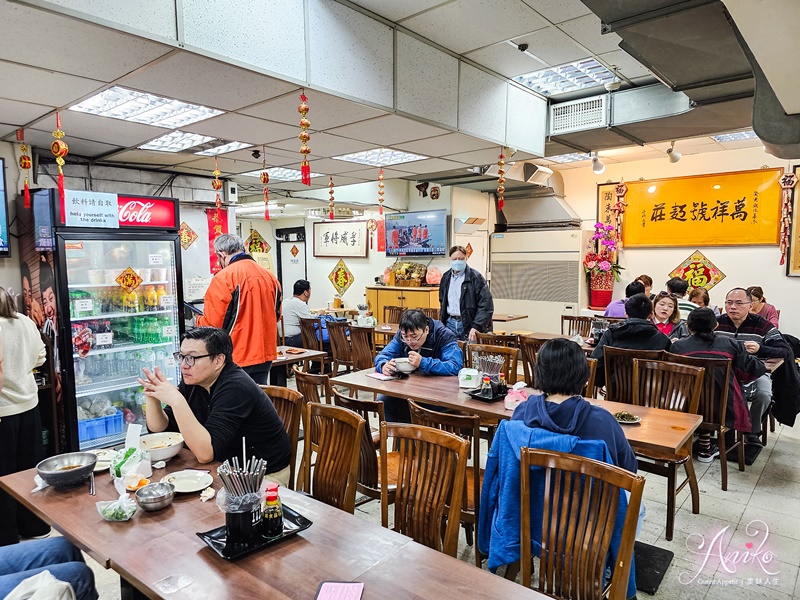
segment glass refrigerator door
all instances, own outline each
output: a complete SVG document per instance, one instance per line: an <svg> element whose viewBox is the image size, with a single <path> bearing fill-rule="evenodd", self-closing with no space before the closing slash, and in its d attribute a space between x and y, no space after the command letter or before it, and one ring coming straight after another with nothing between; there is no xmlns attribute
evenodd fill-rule
<svg viewBox="0 0 800 600"><path fill-rule="evenodd" d="M128 240L67 241L65 248L69 297L71 333L73 341L73 362L78 421L78 436L81 450L106 446L122 441L128 423L145 424L146 399L137 380L144 368L159 368L170 381L177 383L178 369L172 354L179 349L175 246L172 240Z"/></svg>

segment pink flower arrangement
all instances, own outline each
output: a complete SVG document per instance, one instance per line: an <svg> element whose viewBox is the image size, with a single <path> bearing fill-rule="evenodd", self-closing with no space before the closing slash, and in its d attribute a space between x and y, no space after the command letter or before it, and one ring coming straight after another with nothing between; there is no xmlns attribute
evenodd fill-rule
<svg viewBox="0 0 800 600"><path fill-rule="evenodd" d="M615 261L615 255L617 248L616 232L612 225L605 225L599 222L594 225L595 232L590 239L587 245L587 251L583 263L586 275L588 279L592 273L604 273L613 272L616 281L620 281L619 273L623 268Z"/></svg>

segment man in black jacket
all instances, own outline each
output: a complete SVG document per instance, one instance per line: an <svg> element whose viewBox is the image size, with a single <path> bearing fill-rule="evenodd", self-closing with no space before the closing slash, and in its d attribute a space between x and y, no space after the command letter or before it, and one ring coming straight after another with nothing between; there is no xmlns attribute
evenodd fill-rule
<svg viewBox="0 0 800 600"><path fill-rule="evenodd" d="M652 313L653 304L644 293L634 295L626 301L625 308L628 318L619 325L612 325L603 335L591 355L597 362L595 385L599 387L605 385L604 352L602 347L607 346L626 349L641 350L661 350L668 349L671 343L669 338L659 331L649 319Z"/></svg>
<svg viewBox="0 0 800 600"><path fill-rule="evenodd" d="M439 290L440 314L440 321L456 335L457 339L475 341L477 332L487 333L492 330L493 300L486 281L480 273L466 265L467 253L463 246L453 246L449 252L451 267L442 277Z"/></svg>

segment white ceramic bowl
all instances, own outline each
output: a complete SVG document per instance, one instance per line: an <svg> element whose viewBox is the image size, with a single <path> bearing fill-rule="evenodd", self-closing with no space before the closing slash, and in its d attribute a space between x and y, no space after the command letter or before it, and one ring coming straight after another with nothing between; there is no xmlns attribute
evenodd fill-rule
<svg viewBox="0 0 800 600"><path fill-rule="evenodd" d="M408 358L396 358L394 360L397 370L403 373L407 374L412 372L417 368L410 363Z"/></svg>
<svg viewBox="0 0 800 600"><path fill-rule="evenodd" d="M145 435L140 438L140 448L149 452L152 462L167 460L177 455L183 446L184 439L180 433L172 432L161 432Z"/></svg>

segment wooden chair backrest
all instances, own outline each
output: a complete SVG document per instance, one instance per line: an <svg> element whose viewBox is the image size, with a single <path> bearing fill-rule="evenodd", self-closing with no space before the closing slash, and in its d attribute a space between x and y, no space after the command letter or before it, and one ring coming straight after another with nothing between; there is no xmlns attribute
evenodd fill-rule
<svg viewBox="0 0 800 600"><path fill-rule="evenodd" d="M517 348L519 344L519 340L518 335L508 334L482 333L478 332L476 337L477 339L477 343L487 345L503 346Z"/></svg>
<svg viewBox="0 0 800 600"><path fill-rule="evenodd" d="M431 318L435 320L440 320L440 308L421 307L417 309L423 311L426 317Z"/></svg>
<svg viewBox="0 0 800 600"><path fill-rule="evenodd" d="M658 350L633 350L603 346L605 375L606 400L630 404L634 404L635 398L633 383L633 359L637 358L645 360L661 360L664 351Z"/></svg>
<svg viewBox="0 0 800 600"><path fill-rule="evenodd" d="M280 318L280 325L278 331L278 339L277 341L278 345L285 346L285 323L284 318L282 315Z"/></svg>
<svg viewBox="0 0 800 600"><path fill-rule="evenodd" d="M303 396L305 403L323 403L319 393L320 387L324 390L324 396L330 403L331 395L331 388L329 375L310 374L299 370L296 364L293 368L295 375L297 389ZM313 418L310 424L303 422L304 431L306 436L305 443L311 446L311 449L316 452L318 447L319 431L319 419Z"/></svg>
<svg viewBox="0 0 800 600"><path fill-rule="evenodd" d="M392 323L399 324L401 315L405 310L405 308L401 306L384 306L384 323Z"/></svg>
<svg viewBox="0 0 800 600"><path fill-rule="evenodd" d="M319 424L319 434L317 454L312 478L311 471L311 448L309 444L304 444L305 488L315 499L350 513L354 513L361 438L366 421L356 413L341 407L310 402L304 406L304 426L307 430L311 419L317 419Z"/></svg>
<svg viewBox="0 0 800 600"><path fill-rule="evenodd" d="M412 424L434 428L460 436L469 442L473 461L468 466L469 472L467 476L473 479L473 503L475 515L479 515L480 485L480 430L481 420L479 416L475 415L444 413L427 409L410 399L408 401ZM468 499L465 495L462 499L462 510L466 510L468 505ZM467 490L466 481L463 489Z"/></svg>
<svg viewBox="0 0 800 600"><path fill-rule="evenodd" d="M349 366L352 365L352 354L350 340L348 340L348 332L349 324L345 322L328 321L327 326L328 330L332 356L335 362Z"/></svg>
<svg viewBox="0 0 800 600"><path fill-rule="evenodd" d="M374 330L370 327L364 327L350 326L350 339L352 352L353 366L353 370L361 370L370 368L374 366L375 351L374 342Z"/></svg>
<svg viewBox="0 0 800 600"><path fill-rule="evenodd" d="M705 368L651 360L633 359L633 368L634 403L637 405L693 414L697 413L704 378Z"/></svg>
<svg viewBox="0 0 800 600"><path fill-rule="evenodd" d="M584 389L583 396L587 398L593 398L595 393L595 384L597 365L597 359L587 358L590 370L589 374L589 378L586 385Z"/></svg>
<svg viewBox="0 0 800 600"><path fill-rule="evenodd" d="M503 346L497 346L481 344L469 344L466 350L468 366L472 368L478 368L476 358L482 356L501 355L505 360L502 370L509 385L513 385L517 380L517 372L519 352L518 348L511 348Z"/></svg>
<svg viewBox="0 0 800 600"><path fill-rule="evenodd" d="M539 339L528 336L519 336L519 348L523 364L523 368L525 375L525 381L531 386L535 386L535 376L534 372L538 353L542 345L549 340L543 339Z"/></svg>
<svg viewBox="0 0 800 600"><path fill-rule="evenodd" d="M398 449L398 467L393 529L412 538L417 542L454 557L457 551L460 516L469 443L460 436L424 426L381 422L381 481L388 481L388 438L392 437ZM387 486L383 486L381 497L382 524L388 527L388 504L389 494ZM447 521L443 536L442 527L445 516Z"/></svg>
<svg viewBox="0 0 800 600"><path fill-rule="evenodd" d="M731 359L716 359L691 357L669 353L665 353L665 360L672 363L705 368L705 372L698 410L698 414L702 415L704 421L699 428L709 431L718 431L720 426L725 426L728 401L730 386L732 363Z"/></svg>
<svg viewBox="0 0 800 600"><path fill-rule="evenodd" d="M333 398L335 404L359 414L365 421L365 425L361 439L357 483L369 488L377 493L380 489L379 482L379 471L378 458L375 445L373 441L370 419L371 414L376 417L376 425L385 420L383 402L379 401L357 399L348 397L333 389Z"/></svg>
<svg viewBox="0 0 800 600"><path fill-rule="evenodd" d="M592 319L591 317L579 316L561 315L561 323L562 335L567 335L571 337L579 334L584 339L590 336Z"/></svg>
<svg viewBox="0 0 800 600"><path fill-rule="evenodd" d="M270 399L283 422L285 430L290 440L291 455L290 460L290 474L289 485L290 489L295 489L295 474L300 423L302 416L302 408L304 404L304 397L300 392L284 387L265 385L259 386Z"/></svg>
<svg viewBox="0 0 800 600"><path fill-rule="evenodd" d="M523 447L520 452L521 518L521 555L522 585L530 588L532 567L531 546L531 495L540 493L530 488L531 467L545 468L538 591L554 598L574 598L597 599L605 598L603 586L604 571L619 504L620 490L627 490L630 494L622 531L621 542L607 596L611 600L625 600L640 505L645 478L618 467L575 455Z"/></svg>
<svg viewBox="0 0 800 600"><path fill-rule="evenodd" d="M322 345L321 336L318 336L318 332L321 331L321 319L317 317L318 318L299 318L300 323L302 346L307 349L316 350L322 350Z"/></svg>

